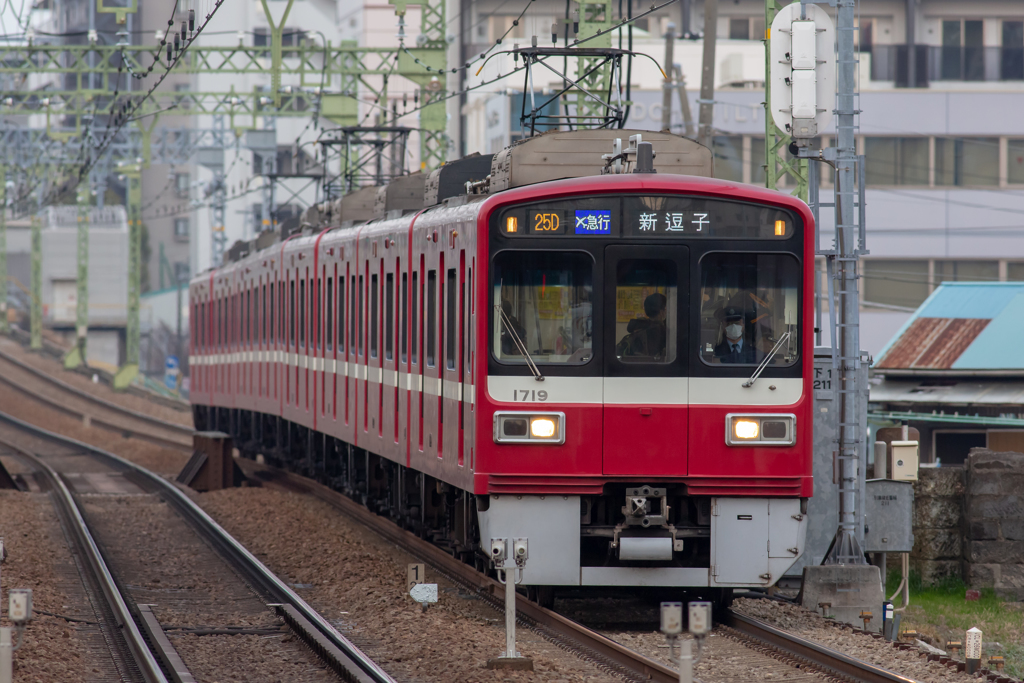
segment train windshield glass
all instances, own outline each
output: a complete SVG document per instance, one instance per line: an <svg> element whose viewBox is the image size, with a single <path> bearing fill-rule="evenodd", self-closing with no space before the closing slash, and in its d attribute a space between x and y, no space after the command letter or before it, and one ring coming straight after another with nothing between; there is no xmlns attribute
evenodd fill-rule
<svg viewBox="0 0 1024 683"><path fill-rule="evenodd" d="M619 361L626 363L670 363L675 360L677 343L676 339L678 324L677 315L678 307L677 298L676 265L672 260L650 259L624 259L618 262L617 271L615 313L616 317L615 354Z"/></svg>
<svg viewBox="0 0 1024 683"><path fill-rule="evenodd" d="M796 258L785 254L710 253L701 258L701 323L700 354L703 361L711 365L726 364L754 365L760 363L778 346L769 364L775 366L791 365L798 360L798 339L800 267Z"/></svg>
<svg viewBox="0 0 1024 683"><path fill-rule="evenodd" d="M498 253L494 259L492 348L494 356L500 361L510 363L526 363L524 351L537 363L584 364L593 356L592 287L593 258L588 254L580 252L553 251L545 252L507 250Z"/></svg>

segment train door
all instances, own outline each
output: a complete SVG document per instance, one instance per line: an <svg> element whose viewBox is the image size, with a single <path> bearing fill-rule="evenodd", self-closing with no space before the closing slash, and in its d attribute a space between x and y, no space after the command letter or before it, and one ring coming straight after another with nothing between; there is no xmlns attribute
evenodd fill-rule
<svg viewBox="0 0 1024 683"><path fill-rule="evenodd" d="M614 245L605 248L604 304L606 324L604 335L604 421L603 474L608 475L642 475L682 476L687 474L688 349L687 345L688 297L688 249L683 246L659 244L639 246ZM638 452L635 445L641 434L646 448Z"/></svg>

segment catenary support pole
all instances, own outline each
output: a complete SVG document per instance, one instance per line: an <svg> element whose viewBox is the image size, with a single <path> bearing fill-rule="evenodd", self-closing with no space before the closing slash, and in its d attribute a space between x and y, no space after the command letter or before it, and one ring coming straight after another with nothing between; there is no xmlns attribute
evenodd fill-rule
<svg viewBox="0 0 1024 683"><path fill-rule="evenodd" d="M717 24L718 0L705 0L704 7L704 27L702 73L700 100L698 142L712 150L713 136L713 115Z"/></svg>
<svg viewBox="0 0 1024 683"><path fill-rule="evenodd" d="M91 194L88 179L79 184L77 199L77 262L76 303L76 345L65 357L64 366L68 369L77 368L86 362L86 351L88 327L88 304L89 218Z"/></svg>
<svg viewBox="0 0 1024 683"><path fill-rule="evenodd" d="M42 321L41 298L42 281L41 270L41 235L42 223L40 214L36 211L31 218L31 269L30 292L30 350L42 350Z"/></svg>
<svg viewBox="0 0 1024 683"><path fill-rule="evenodd" d="M7 246L6 223L7 213L6 190L6 168L0 163L0 332L9 333L9 328L7 307Z"/></svg>
<svg viewBox="0 0 1024 683"><path fill-rule="evenodd" d="M128 168L122 167L121 172L126 178L128 184L127 201L129 234L127 318L126 323L126 345L125 362L114 377L114 390L124 391L138 375L140 356L140 330L141 242L141 169L137 166Z"/></svg>
<svg viewBox="0 0 1024 683"><path fill-rule="evenodd" d="M839 423L837 427L837 456L840 474L839 493L839 523L833 548L826 562L830 564L865 564L864 555L857 539L857 500L860 487L860 453L865 431L860 419L860 405L866 399L865 388L858 386L861 363L859 333L858 261L859 257L858 224L855 220L856 180L856 92L855 18L856 0L838 0L837 15L837 91L836 114L837 147L836 156L836 236L833 274L838 320L835 326L837 338L833 344L833 367L838 370Z"/></svg>

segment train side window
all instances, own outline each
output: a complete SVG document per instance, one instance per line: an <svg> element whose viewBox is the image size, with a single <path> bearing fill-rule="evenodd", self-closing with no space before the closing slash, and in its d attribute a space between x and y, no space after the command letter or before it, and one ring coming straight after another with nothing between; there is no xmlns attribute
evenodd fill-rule
<svg viewBox="0 0 1024 683"><path fill-rule="evenodd" d="M311 291L311 299L315 298L314 305L315 314L314 315L315 327L313 331L316 348L321 348L323 344L322 337L322 325L323 319L321 285L323 280L317 279L315 282L315 291ZM310 284L311 288L314 287L314 281L311 279Z"/></svg>
<svg viewBox="0 0 1024 683"><path fill-rule="evenodd" d="M305 348L306 302L305 294L306 292L306 281L303 277L299 282L298 320L299 349Z"/></svg>
<svg viewBox="0 0 1024 683"><path fill-rule="evenodd" d="M266 344L267 338L267 331L269 322L268 311L268 284L262 284L262 315L261 334L261 342ZM273 297L273 286L271 283L270 288L270 296Z"/></svg>
<svg viewBox="0 0 1024 683"><path fill-rule="evenodd" d="M359 356L363 356L364 352L365 344L363 331L364 327L364 320L366 314L364 304L364 275L359 275L358 298L358 311L356 316L358 320L358 350Z"/></svg>
<svg viewBox="0 0 1024 683"><path fill-rule="evenodd" d="M356 338L357 336L357 326L356 319L362 314L357 303L357 294L358 290L356 276L352 275L350 282L350 294L351 302L350 311L348 316L348 320L350 339L350 350L354 350L357 344Z"/></svg>
<svg viewBox="0 0 1024 683"><path fill-rule="evenodd" d="M436 336L437 298L437 274L436 270L429 270L427 276L426 309L426 363L428 367L435 367Z"/></svg>
<svg viewBox="0 0 1024 683"><path fill-rule="evenodd" d="M326 337L326 348L329 350L333 349L334 319L333 316L333 296L334 282L333 278L326 278L325 283L326 290L325 301L326 325L325 329Z"/></svg>
<svg viewBox="0 0 1024 683"><path fill-rule="evenodd" d="M407 341L408 327L408 273L402 273L401 284L401 296L400 319L401 320L400 333L401 338L400 343L400 354L402 363L408 363L407 349L408 347Z"/></svg>
<svg viewBox="0 0 1024 683"><path fill-rule="evenodd" d="M337 320L338 330L337 334L339 351L344 351L345 347L346 302L345 297L345 276L343 275L337 278L337 299L338 305Z"/></svg>
<svg viewBox="0 0 1024 683"><path fill-rule="evenodd" d="M245 293L245 319L243 325L245 339L243 340L247 347L251 344L252 338L253 313L252 302L252 289L247 289Z"/></svg>
<svg viewBox="0 0 1024 683"><path fill-rule="evenodd" d="M411 359L413 364L418 364L419 321L421 317L419 307L420 303L419 280L419 272L412 272L412 279L411 334Z"/></svg>
<svg viewBox="0 0 1024 683"><path fill-rule="evenodd" d="M371 289L370 294L370 355L375 359L378 355L378 324L379 318L378 299L379 295L378 290L378 275L375 273L371 275L370 282Z"/></svg>
<svg viewBox="0 0 1024 683"><path fill-rule="evenodd" d="M394 312L394 273L387 273L385 279L385 356L386 360L393 360Z"/></svg>
<svg viewBox="0 0 1024 683"><path fill-rule="evenodd" d="M445 355L446 359L446 367L451 370L455 369L457 364L456 351L456 341L458 337L456 331L456 305L458 293L457 271L454 267L447 270L445 327L446 341Z"/></svg>
<svg viewBox="0 0 1024 683"><path fill-rule="evenodd" d="M268 310L267 323L267 337L270 342L276 341L276 333L274 325L275 303L275 283L270 281L269 288Z"/></svg>
<svg viewBox="0 0 1024 683"><path fill-rule="evenodd" d="M289 280L289 288L291 305L288 314L288 322L287 320L289 346L294 346L295 342L296 327L294 323L296 307L296 284L295 280Z"/></svg>
<svg viewBox="0 0 1024 683"><path fill-rule="evenodd" d="M702 361L709 365L730 364L754 365L763 362L775 348L770 364L776 366L790 366L799 360L799 287L801 271L799 260L788 254L719 253L707 253L701 260L700 354Z"/></svg>
<svg viewBox="0 0 1024 683"><path fill-rule="evenodd" d="M467 371L471 370L472 329L470 324L472 316L473 302L473 268L469 267L464 285L464 298L463 309L464 319L462 323L462 327L464 336L464 345L463 349L464 365Z"/></svg>

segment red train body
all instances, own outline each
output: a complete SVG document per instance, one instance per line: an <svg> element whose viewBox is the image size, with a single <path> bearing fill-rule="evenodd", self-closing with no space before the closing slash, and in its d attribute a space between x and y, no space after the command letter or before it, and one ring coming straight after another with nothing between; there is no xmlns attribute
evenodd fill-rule
<svg viewBox="0 0 1024 683"><path fill-rule="evenodd" d="M805 204L788 196L745 185L671 174L629 174L542 182L477 199L469 197L405 215L289 239L192 279L191 398L198 428L229 431L243 454L304 472L359 496L371 506L467 558L484 563L491 538L528 538L525 584L539 587L591 585L666 585L719 589L772 585L803 551L807 497L812 494L811 412L813 220ZM743 332L746 345L730 343L729 330Z"/></svg>

